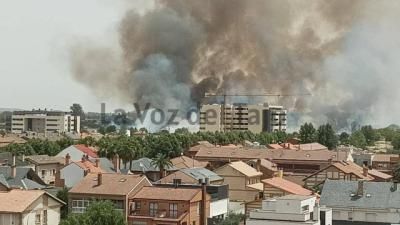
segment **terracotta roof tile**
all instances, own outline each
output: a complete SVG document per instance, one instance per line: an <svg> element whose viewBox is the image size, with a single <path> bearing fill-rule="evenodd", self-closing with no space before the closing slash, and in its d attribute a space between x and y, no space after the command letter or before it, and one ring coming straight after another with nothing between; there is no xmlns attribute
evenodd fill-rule
<svg viewBox="0 0 400 225"><path fill-rule="evenodd" d="M84 153L93 158L98 158L98 156L96 152L93 148L88 147L84 145L78 144L80 145L74 145L74 147Z"/></svg>
<svg viewBox="0 0 400 225"><path fill-rule="evenodd" d="M106 171L103 171L100 167L96 167L91 161L85 160L86 161L75 162L71 162L76 164L83 169L88 171L90 173L102 173Z"/></svg>
<svg viewBox="0 0 400 225"><path fill-rule="evenodd" d="M172 165L179 169L189 168L198 167L205 167L209 164L206 162L201 162L197 160L190 158L186 156L182 156L178 157L171 159Z"/></svg>
<svg viewBox="0 0 400 225"><path fill-rule="evenodd" d="M274 187L285 191L286 192L297 195L302 195L306 196L314 194L311 192L313 191L308 190L297 184L284 179L279 177L275 177L273 178L262 180L263 183L266 184L270 185Z"/></svg>
<svg viewBox="0 0 400 225"><path fill-rule="evenodd" d="M92 194L109 195L124 195L128 194L132 190L141 182L146 179L148 179L143 176L135 175L109 174L105 173L102 176L102 184L98 186L98 174L89 174L85 177L68 192L73 193Z"/></svg>
<svg viewBox="0 0 400 225"><path fill-rule="evenodd" d="M44 191L40 190L25 190L13 189L13 190L6 192L0 192L0 212L19 213L23 212L24 211L36 200L43 195L46 194L52 197L58 201L61 201L56 198L48 194Z"/></svg>
<svg viewBox="0 0 400 225"><path fill-rule="evenodd" d="M197 194L202 191L200 190L202 189L183 188L179 188L159 187L152 186L150 187L143 187L134 197L134 199L150 199L159 200L184 201L188 201L192 200L195 196Z"/></svg>

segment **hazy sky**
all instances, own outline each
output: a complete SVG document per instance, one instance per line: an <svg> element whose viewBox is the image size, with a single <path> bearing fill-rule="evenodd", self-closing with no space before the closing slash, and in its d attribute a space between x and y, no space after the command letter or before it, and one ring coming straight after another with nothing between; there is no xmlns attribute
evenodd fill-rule
<svg viewBox="0 0 400 225"><path fill-rule="evenodd" d="M75 40L84 38L95 39L99 42L109 42L116 39L118 22L128 7L135 7L141 10L148 7L150 0L134 0L130 1L116 0L69 0L65 1L45 0L36 1L16 0L0 0L0 81L1 85L0 108L7 107L27 109L40 108L67 110L72 103L77 102L81 103L86 110L96 111L100 108L99 103L104 101L112 105L113 99L99 99L79 83L73 80L68 67L68 48Z"/></svg>

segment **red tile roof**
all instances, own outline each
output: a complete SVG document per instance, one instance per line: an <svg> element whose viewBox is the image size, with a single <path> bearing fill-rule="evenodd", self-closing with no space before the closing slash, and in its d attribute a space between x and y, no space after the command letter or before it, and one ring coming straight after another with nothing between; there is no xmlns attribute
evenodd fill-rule
<svg viewBox="0 0 400 225"><path fill-rule="evenodd" d="M297 184L284 179L279 177L272 177L274 178L266 179L262 180L263 183L285 191L286 192L297 195L301 195L306 196L314 194L311 192L313 191L308 190Z"/></svg>
<svg viewBox="0 0 400 225"><path fill-rule="evenodd" d="M181 169L185 168L202 167L206 167L208 164L208 162L201 162L197 160L190 158L186 156L181 156L179 157L178 157L171 159L172 164L177 168Z"/></svg>
<svg viewBox="0 0 400 225"><path fill-rule="evenodd" d="M96 167L91 161L86 160L84 161L76 162L72 162L76 164L83 169L86 170L91 173L97 173L101 172L102 173L106 171L103 171L100 167Z"/></svg>
<svg viewBox="0 0 400 225"><path fill-rule="evenodd" d="M94 158L98 158L98 156L95 150L91 148L81 144L77 145L74 145L74 147L90 157Z"/></svg>

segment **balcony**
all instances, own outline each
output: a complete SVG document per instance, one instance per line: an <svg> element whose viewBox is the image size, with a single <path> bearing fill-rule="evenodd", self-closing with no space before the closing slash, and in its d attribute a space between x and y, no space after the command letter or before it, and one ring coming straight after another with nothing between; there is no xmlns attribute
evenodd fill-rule
<svg viewBox="0 0 400 225"><path fill-rule="evenodd" d="M138 210L133 210L135 211L131 211L128 217L131 219L150 219L158 221L181 221L184 217L188 215L187 211L186 211L182 213L177 212L176 216L175 216L167 210L160 210L153 216L148 213L142 213Z"/></svg>

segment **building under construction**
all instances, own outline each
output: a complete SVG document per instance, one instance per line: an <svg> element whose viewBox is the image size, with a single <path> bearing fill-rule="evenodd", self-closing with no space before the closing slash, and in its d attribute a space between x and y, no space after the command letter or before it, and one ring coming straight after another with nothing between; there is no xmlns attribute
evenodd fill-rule
<svg viewBox="0 0 400 225"><path fill-rule="evenodd" d="M249 104L204 104L200 106L200 131L209 131L213 132L218 131L250 131L254 133L269 132L286 131L287 125L287 110L280 106L270 106L266 104L253 105Z"/></svg>

